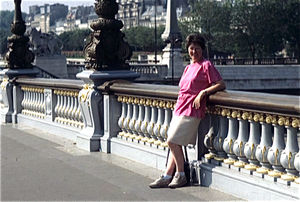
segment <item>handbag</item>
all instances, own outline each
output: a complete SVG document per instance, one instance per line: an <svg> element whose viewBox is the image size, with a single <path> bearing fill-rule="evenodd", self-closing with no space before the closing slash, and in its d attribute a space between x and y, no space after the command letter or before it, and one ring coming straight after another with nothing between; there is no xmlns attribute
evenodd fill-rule
<svg viewBox="0 0 300 202"><path fill-rule="evenodd" d="M190 183L190 166L187 152L187 148L186 146L182 146L184 147L184 170L186 178L188 183ZM166 168L167 166L168 160L170 152L170 148L168 148L168 150L166 162ZM175 168L172 175L174 175L176 171L176 168Z"/></svg>

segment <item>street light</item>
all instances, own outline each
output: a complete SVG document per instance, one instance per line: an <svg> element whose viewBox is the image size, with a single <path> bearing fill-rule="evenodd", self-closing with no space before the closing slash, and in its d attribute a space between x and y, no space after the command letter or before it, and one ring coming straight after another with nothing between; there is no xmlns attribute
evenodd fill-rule
<svg viewBox="0 0 300 202"><path fill-rule="evenodd" d="M174 85L174 47L175 47L174 45L178 43L182 43L182 39L180 38L174 38L174 36L172 36L172 37L165 40L164 43L168 43L167 44L171 43L171 49L172 65L171 64L172 72L172 85Z"/></svg>

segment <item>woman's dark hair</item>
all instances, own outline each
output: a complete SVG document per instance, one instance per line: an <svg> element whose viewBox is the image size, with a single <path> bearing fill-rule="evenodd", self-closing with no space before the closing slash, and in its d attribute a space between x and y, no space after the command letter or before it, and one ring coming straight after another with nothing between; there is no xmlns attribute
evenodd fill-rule
<svg viewBox="0 0 300 202"><path fill-rule="evenodd" d="M200 46L201 46L202 50L206 49L205 48L205 40L201 35L197 33L193 33L193 34L188 35L186 39L186 48L188 51L188 47L192 44L196 44Z"/></svg>

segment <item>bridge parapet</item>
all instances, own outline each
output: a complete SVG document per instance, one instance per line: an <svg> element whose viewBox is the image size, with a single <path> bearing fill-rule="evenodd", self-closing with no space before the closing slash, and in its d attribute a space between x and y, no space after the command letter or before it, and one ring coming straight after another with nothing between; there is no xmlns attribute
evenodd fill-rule
<svg viewBox="0 0 300 202"><path fill-rule="evenodd" d="M189 152L194 183L198 183L204 186L209 186L246 199L275 200L281 199L290 200L299 200L299 178L300 164L299 141L300 115L299 96L292 96L258 93L250 93L235 91L222 91L209 97L206 112L206 118L202 120L199 126L198 141L196 146L189 145ZM7 121L3 116L12 116L12 122L28 125L76 141L79 147L80 135L83 130L88 130L92 133L97 133L96 137L91 135L90 143L98 141L98 150L122 156L148 165L160 169L164 169L167 150L167 146L165 142L169 125L179 89L177 86L140 84L118 80L107 82L97 87L87 88L81 80L74 80L25 78L19 78L12 80L4 80L1 84L2 97L9 94L13 98L8 102L3 100L1 107L1 121ZM96 105L92 104L89 99L93 90L102 95ZM93 130L91 123L100 126L101 130ZM96 118L93 113L103 112L103 116ZM87 110L83 112L83 105Z"/></svg>

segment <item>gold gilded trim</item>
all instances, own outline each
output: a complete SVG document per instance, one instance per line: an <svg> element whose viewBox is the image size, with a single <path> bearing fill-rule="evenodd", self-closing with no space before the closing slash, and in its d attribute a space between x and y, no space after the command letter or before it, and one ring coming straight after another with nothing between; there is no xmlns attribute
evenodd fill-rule
<svg viewBox="0 0 300 202"><path fill-rule="evenodd" d="M234 163L237 161L233 159L224 159L224 161L223 161L225 164L234 165Z"/></svg>

